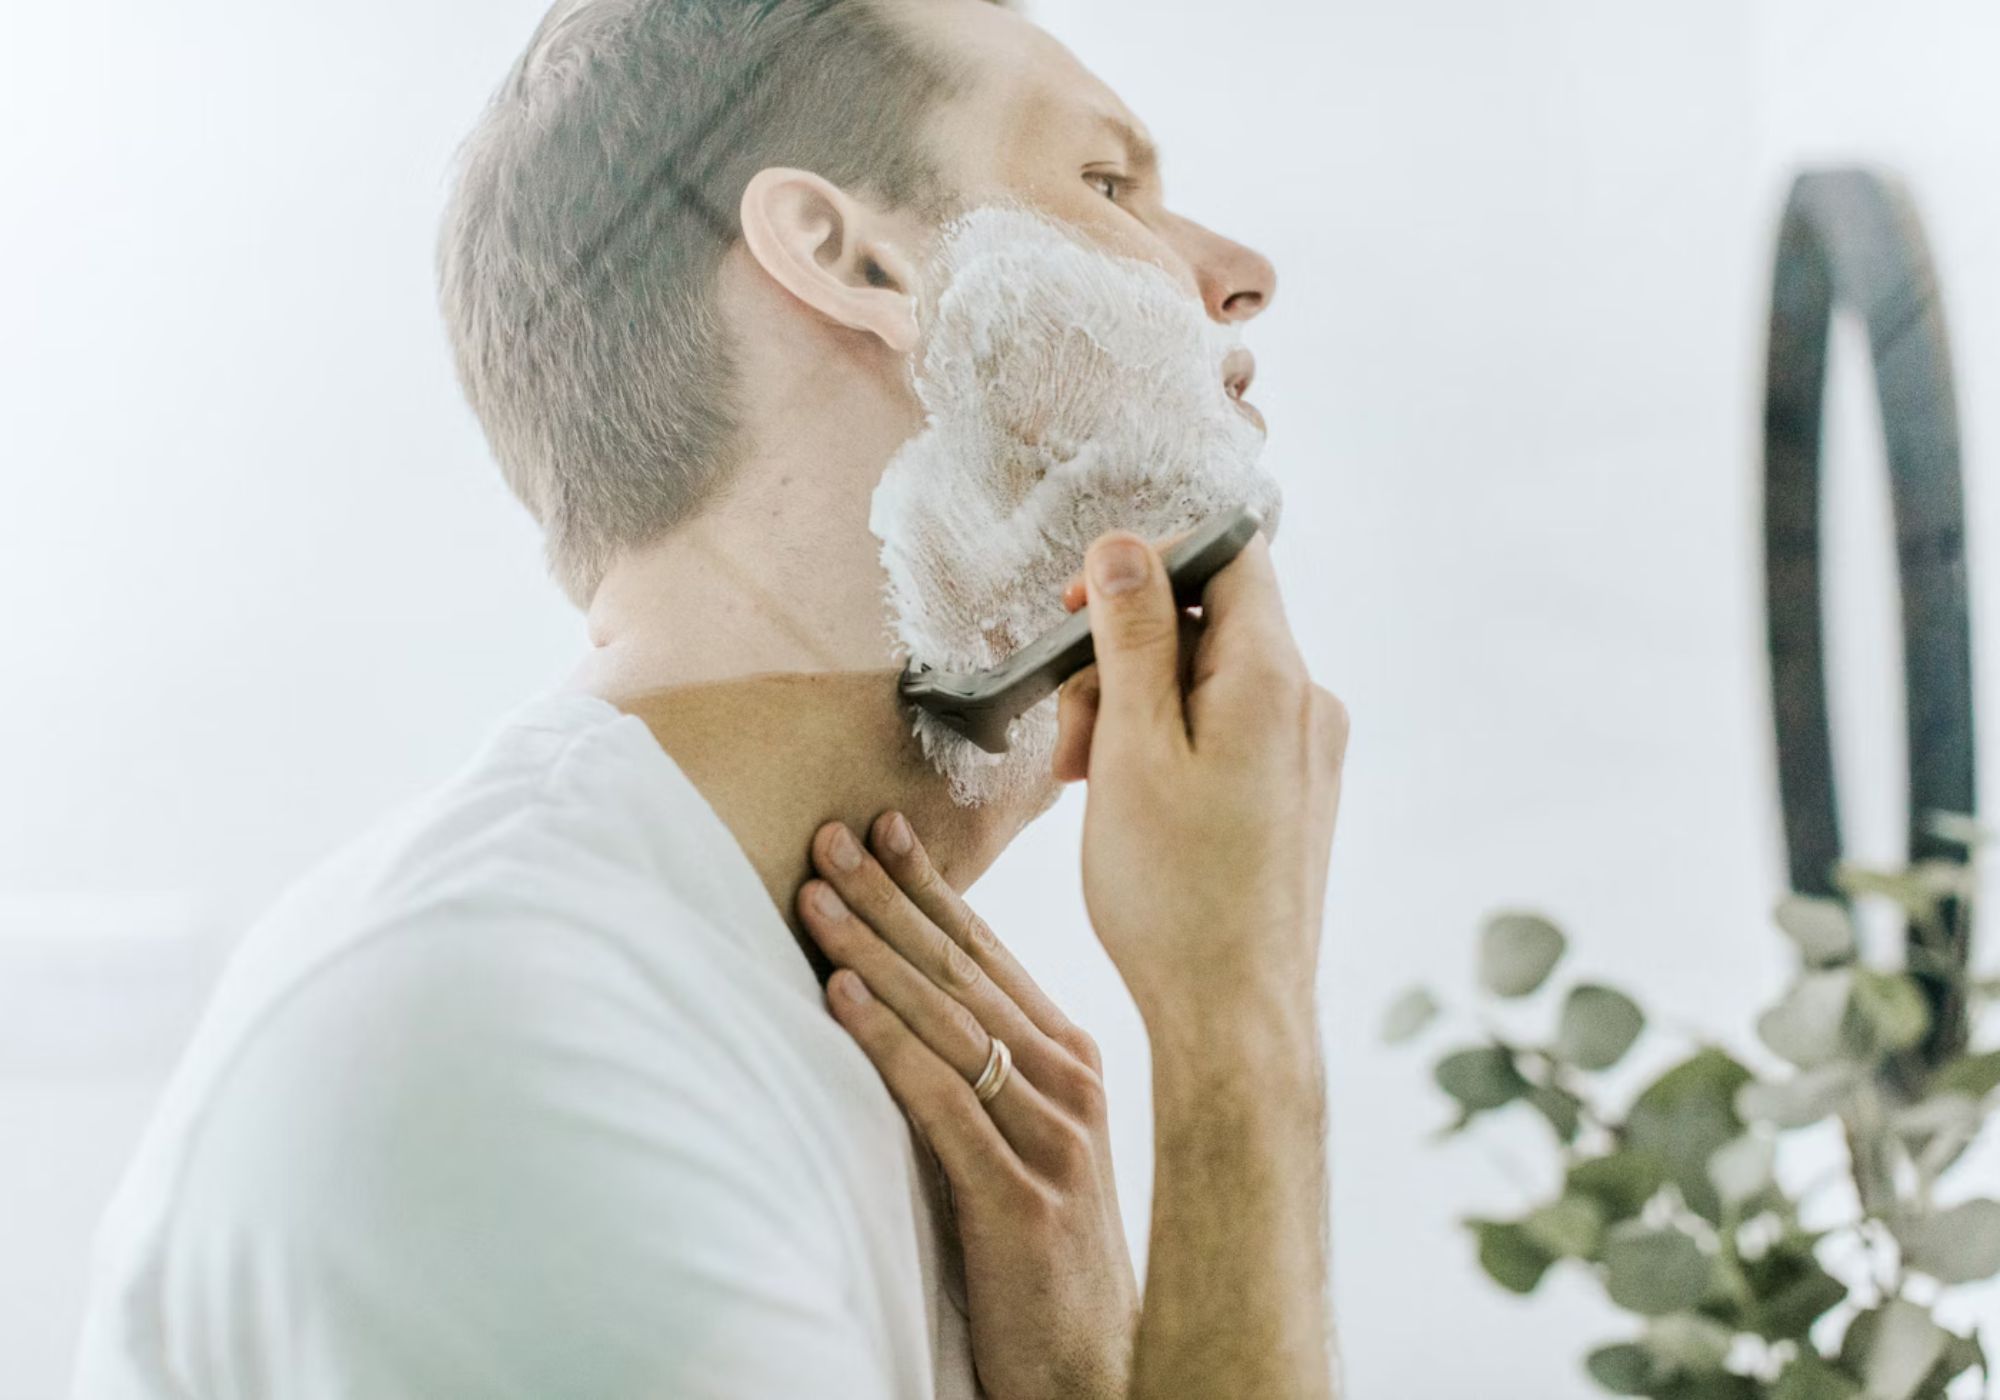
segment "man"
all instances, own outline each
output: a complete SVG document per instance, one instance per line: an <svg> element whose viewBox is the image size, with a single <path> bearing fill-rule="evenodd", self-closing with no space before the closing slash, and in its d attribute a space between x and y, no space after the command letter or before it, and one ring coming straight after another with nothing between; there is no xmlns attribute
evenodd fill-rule
<svg viewBox="0 0 2000 1400"><path fill-rule="evenodd" d="M1210 585L1199 627L1174 606L1152 537L1230 500L1276 511L1232 335L1274 292L1265 260L1167 210L1145 132L1111 92L1020 16L976 0L585 0L552 10L470 142L440 251L445 306L466 387L510 482L545 527L553 572L588 615L591 648L570 689L524 706L449 785L385 823L297 886L244 941L101 1230L79 1397L1324 1396L1330 1393L1319 1057L1311 989L1346 718L1299 663L1260 537ZM1095 1049L1036 989L958 895L1075 778L1089 779L1082 872L1092 925L1130 985L1153 1042L1159 1163L1143 1305L1118 1226ZM990 759L898 705L896 665L990 662L1087 599L1099 661Z"/></svg>

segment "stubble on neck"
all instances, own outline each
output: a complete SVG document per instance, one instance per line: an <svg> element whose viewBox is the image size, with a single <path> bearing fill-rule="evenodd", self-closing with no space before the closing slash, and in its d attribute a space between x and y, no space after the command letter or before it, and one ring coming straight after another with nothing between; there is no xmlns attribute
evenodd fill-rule
<svg viewBox="0 0 2000 1400"><path fill-rule="evenodd" d="M987 869L1021 829L1052 805L1061 788L1053 778L1026 799L969 808L952 803L945 781L925 759L896 688L896 669L863 671L770 673L600 696L643 721L737 839L779 911L823 981L829 970L796 916L796 891L813 873L808 846L819 825L837 818L865 842L875 817L891 808L904 812L942 877L962 892Z"/></svg>

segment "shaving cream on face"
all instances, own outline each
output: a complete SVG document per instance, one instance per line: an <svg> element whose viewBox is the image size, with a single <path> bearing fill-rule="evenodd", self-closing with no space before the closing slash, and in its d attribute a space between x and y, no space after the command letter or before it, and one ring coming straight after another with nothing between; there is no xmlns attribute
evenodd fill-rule
<svg viewBox="0 0 2000 1400"><path fill-rule="evenodd" d="M1210 319L1198 298L1155 264L1103 252L1057 223L1015 207L975 208L944 230L919 309L920 341L911 373L925 423L889 460L871 501L870 530L880 540L891 632L899 658L943 670L979 670L996 664L1065 618L1060 593L1099 534L1122 527L1152 540L1191 528L1218 511L1249 504L1275 533L1281 500L1277 481L1259 465L1264 433L1228 397L1221 362L1240 336ZM1048 779L1056 734L1057 701L1051 696L1012 723L1007 754L988 754L921 709L913 714L916 735L959 806L974 806L1029 795Z"/></svg>

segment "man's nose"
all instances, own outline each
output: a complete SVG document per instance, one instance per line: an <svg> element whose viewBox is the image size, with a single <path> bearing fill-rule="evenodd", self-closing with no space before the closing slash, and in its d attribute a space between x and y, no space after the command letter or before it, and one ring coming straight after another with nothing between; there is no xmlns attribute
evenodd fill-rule
<svg viewBox="0 0 2000 1400"><path fill-rule="evenodd" d="M1178 219L1177 241L1195 276L1200 293L1211 318L1226 323L1244 322L1263 312L1275 294L1276 272L1267 257L1186 218Z"/></svg>

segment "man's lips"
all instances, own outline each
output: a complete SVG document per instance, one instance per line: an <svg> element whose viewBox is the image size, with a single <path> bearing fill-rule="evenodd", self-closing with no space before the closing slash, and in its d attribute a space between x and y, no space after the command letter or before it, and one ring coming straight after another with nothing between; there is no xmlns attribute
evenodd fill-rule
<svg viewBox="0 0 2000 1400"><path fill-rule="evenodd" d="M1232 403L1261 430L1266 430L1267 426L1261 412L1244 397L1254 377L1256 369L1255 355L1244 346L1231 347L1224 359L1221 368L1225 390Z"/></svg>

